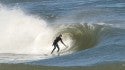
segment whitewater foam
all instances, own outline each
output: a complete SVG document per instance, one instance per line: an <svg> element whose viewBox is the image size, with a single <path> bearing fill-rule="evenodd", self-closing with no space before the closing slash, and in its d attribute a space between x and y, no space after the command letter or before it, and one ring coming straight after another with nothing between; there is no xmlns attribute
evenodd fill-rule
<svg viewBox="0 0 125 70"><path fill-rule="evenodd" d="M50 52L51 48L52 49L51 45L52 39L55 34L55 33L51 27L47 26L46 20L45 22L44 20L39 18L39 17L31 15L28 15L21 10L22 9L16 8L10 8L12 9L5 7L4 8L1 4L0 11L0 16L1 14L0 19L0 53L7 53L24 54L41 54Z"/></svg>

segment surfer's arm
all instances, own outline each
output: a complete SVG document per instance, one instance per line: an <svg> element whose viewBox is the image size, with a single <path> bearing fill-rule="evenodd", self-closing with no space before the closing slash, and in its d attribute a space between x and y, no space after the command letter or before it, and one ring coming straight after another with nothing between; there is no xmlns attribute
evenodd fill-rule
<svg viewBox="0 0 125 70"><path fill-rule="evenodd" d="M66 47L67 47L62 40L63 39L60 40L62 44Z"/></svg>

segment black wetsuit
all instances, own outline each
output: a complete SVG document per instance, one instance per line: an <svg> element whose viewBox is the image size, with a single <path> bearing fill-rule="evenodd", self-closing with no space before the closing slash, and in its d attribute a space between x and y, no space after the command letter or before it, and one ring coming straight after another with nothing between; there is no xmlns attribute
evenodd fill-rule
<svg viewBox="0 0 125 70"><path fill-rule="evenodd" d="M53 43L53 45L59 44L57 43L61 40L62 40L60 37L56 37L56 38Z"/></svg>
<svg viewBox="0 0 125 70"><path fill-rule="evenodd" d="M56 38L53 43L54 48L51 53L51 55L56 48L57 46L58 50L57 52L59 52L60 48L59 49L58 42L63 40L59 37L56 37Z"/></svg>

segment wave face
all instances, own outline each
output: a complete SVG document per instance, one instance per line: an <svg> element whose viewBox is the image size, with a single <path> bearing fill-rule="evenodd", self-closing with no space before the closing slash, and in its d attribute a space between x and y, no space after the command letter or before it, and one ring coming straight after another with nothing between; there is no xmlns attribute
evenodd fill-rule
<svg viewBox="0 0 125 70"><path fill-rule="evenodd" d="M79 51L93 47L97 45L98 44L101 37L101 35L103 31L105 28L104 26L100 25L90 25L86 23L84 24L80 24L76 23L78 24L68 25L69 26L62 28L64 29L61 29L59 33L61 33L69 35L69 36L73 41L72 47L68 50L70 50Z"/></svg>
<svg viewBox="0 0 125 70"><path fill-rule="evenodd" d="M125 57L124 58L125 50L124 45L125 39L125 19L124 21L125 15L125 1L123 0L116 1L116 0L83 0L50 0L1 0L0 3L0 57L0 63L22 63L29 62L29 64L43 65L52 66L87 66L102 63L121 61L124 61ZM63 39L64 43L70 47L67 49L61 44L59 43L61 51L60 57L57 57L57 55L56 50L52 56L50 53L53 50L52 43L56 36L58 36L60 33L63 34Z"/></svg>

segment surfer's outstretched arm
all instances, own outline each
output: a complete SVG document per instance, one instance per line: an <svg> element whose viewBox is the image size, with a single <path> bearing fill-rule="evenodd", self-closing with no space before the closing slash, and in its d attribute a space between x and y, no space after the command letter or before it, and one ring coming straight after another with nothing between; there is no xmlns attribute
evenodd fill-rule
<svg viewBox="0 0 125 70"><path fill-rule="evenodd" d="M63 45L67 48L67 47L62 40L63 39L60 40Z"/></svg>

